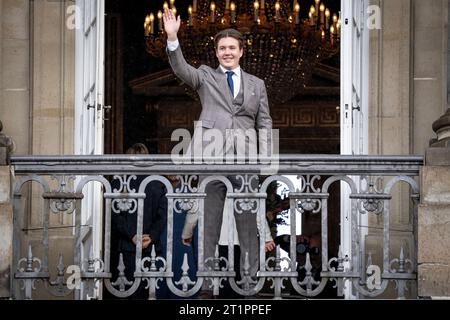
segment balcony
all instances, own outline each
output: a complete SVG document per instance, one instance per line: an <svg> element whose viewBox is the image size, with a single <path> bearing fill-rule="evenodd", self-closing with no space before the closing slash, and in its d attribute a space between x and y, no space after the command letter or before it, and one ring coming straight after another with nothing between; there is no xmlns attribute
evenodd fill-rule
<svg viewBox="0 0 450 320"><path fill-rule="evenodd" d="M180 297L195 297L205 281L209 283L214 295L220 295L222 281L227 280L232 290L243 297L306 298L319 296L329 284L334 288L336 297L351 296L358 298L382 297L407 298L407 289L413 296L417 286L417 206L419 199L418 173L423 163L423 156L365 156L283 155L276 159L262 159L254 163L191 163L175 164L169 156L137 156L105 155L101 156L18 156L10 158L14 173L13 189L14 195L13 207L14 221L12 294L17 299L38 299L44 295L77 299L100 298L107 292L116 297L129 297L143 281L147 286L150 299L156 298L156 286L165 280L170 291ZM264 254L264 237L259 238L259 262L257 274L252 278L247 262L241 265L241 273L234 268L233 240L228 240L228 256L205 257L203 240L205 187L208 183L215 180L223 181L227 188L226 206L244 214L250 214L260 221L266 220L266 200L270 183L276 181L283 185L289 202L290 231L288 252L283 255L279 246L270 254ZM145 187L152 181L159 181L167 189L167 248L163 256L157 256L155 250L147 257L143 258L139 243L136 252L136 268L133 281L128 281L123 274L113 277L112 268L124 267L120 258L118 266L111 266L111 217L122 209L135 210L137 217L137 237L141 240L145 192ZM186 256L180 270L175 270L173 243L180 240L173 237L174 215L198 213L198 260L196 265L189 264ZM314 258L308 253L300 257L297 248L297 227L306 216L316 216L320 225L320 253ZM401 230L402 234L411 240L407 246L393 242L400 216L407 218L406 227ZM329 222L331 209L338 213L339 225L333 227L339 235L339 243L331 243ZM333 184L338 187L339 208L332 208L329 200ZM131 189L128 184L132 175L145 175L138 188ZM379 241L369 248L367 239L372 229L377 231ZM175 188L165 176L178 174L180 183ZM240 189L233 189L229 178L234 175L242 184ZM262 175L266 178L253 190L250 180ZM261 223L260 235L265 233L266 224ZM233 239L233 229L229 228L228 239ZM195 184L199 174L203 177L200 183ZM194 278L189 271L193 269L197 270ZM182 277L175 278L177 271ZM339 250L329 250L334 246Z"/></svg>

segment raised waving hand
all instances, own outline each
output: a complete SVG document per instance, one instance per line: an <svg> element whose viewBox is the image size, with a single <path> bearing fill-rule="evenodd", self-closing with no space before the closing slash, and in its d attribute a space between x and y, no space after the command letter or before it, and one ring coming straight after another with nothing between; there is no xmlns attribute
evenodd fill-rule
<svg viewBox="0 0 450 320"><path fill-rule="evenodd" d="M177 38L177 33L180 27L181 21L180 16L176 17L175 17L171 9L166 8L163 14L164 28L165 31L167 35L169 41L175 41Z"/></svg>

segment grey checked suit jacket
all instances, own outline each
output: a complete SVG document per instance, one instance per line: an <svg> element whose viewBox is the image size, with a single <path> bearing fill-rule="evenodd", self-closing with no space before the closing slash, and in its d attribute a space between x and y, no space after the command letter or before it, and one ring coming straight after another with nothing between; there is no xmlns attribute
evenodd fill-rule
<svg viewBox="0 0 450 320"><path fill-rule="evenodd" d="M272 120L269 110L267 93L264 81L252 75L245 72L241 69L241 88L243 91L244 101L239 107L235 102L228 87L226 74L224 74L220 68L214 69L208 66L202 65L197 69L187 63L182 53L180 44L177 49L173 51L167 50L170 65L178 78L198 92L201 101L202 109L199 119L204 130L215 128L219 130L225 135L225 129L266 129L270 132L272 128ZM194 214L187 215L182 237L185 239L192 237L194 227L197 223L198 216ZM266 220L266 229L265 240L271 239L269 227ZM267 141L269 147L271 144L270 134ZM260 223L258 223L258 229L260 229Z"/></svg>

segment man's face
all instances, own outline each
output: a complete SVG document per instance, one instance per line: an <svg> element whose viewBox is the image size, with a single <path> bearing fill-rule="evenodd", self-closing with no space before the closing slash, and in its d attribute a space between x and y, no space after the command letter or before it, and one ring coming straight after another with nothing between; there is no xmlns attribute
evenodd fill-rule
<svg viewBox="0 0 450 320"><path fill-rule="evenodd" d="M220 63L225 69L230 70L234 69L239 66L239 61L243 54L243 49L239 49L239 42L237 39L230 37L226 37L219 40L216 52L216 55Z"/></svg>

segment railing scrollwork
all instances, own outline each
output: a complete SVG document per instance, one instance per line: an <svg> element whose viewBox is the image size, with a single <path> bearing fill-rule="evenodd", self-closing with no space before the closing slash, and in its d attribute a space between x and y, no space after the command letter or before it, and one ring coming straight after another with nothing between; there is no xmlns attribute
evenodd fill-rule
<svg viewBox="0 0 450 320"><path fill-rule="evenodd" d="M394 196L392 190L399 182L409 186L411 217L415 214L419 192L417 177L424 159L414 156L397 157L343 156L309 156L288 155L280 157L278 174L259 180L262 165L255 163L231 165L208 165L198 164L174 165L168 156L127 156L11 157L11 163L15 170L14 205L14 292L16 299L33 299L37 281L44 283L43 289L56 297L66 297L81 290L95 296L100 286L118 298L130 297L141 285L148 291L149 299L155 299L162 284L167 285L168 290L181 297L192 297L206 285L212 290L214 296L219 296L226 280L237 294L253 297L270 288L273 299L280 299L285 295L317 297L330 285L340 297L350 291L359 297L378 297L386 292L389 283L394 282L397 298L404 299L417 278L416 244L412 241L398 248L392 248L391 204ZM285 185L289 203L290 231L288 248L284 251L277 245L273 253L264 253L266 224L260 224L258 272L252 275L248 252L240 252L246 258L238 271L234 266L234 233L230 230L228 236L228 257L219 255L218 243L214 257L204 257L204 211L207 183L221 181L227 189L225 204L227 209L239 215L253 215L258 222L266 220L267 187L274 180ZM167 250L159 253L153 245L145 255L141 243L143 235L143 215L146 196L145 189L153 180L161 183L166 191L167 205ZM111 218L123 212L137 215L136 265L132 279L128 278L123 255L118 256L116 265L111 265ZM352 245L343 251L341 242L336 245L336 252L330 251L329 218L330 186L335 183L345 185L351 190L348 197L350 212L341 212L341 222L350 217L347 236ZM179 266L174 265L173 242L181 240L174 237L174 219L181 214L198 214L198 259L193 266L185 253ZM100 184L102 211L92 213L102 215L104 242L100 244L101 250L93 251L94 242L86 249L87 230L92 233L92 227L82 224L80 213L86 204L86 186L92 183ZM24 242L26 207L23 203L27 183L40 184L33 192L43 199L43 207L32 212L40 212L42 224L42 241L31 243ZM50 256L54 257L56 253L50 245L51 218L56 215L73 217L73 259L65 252L49 265ZM307 214L320 218L320 242L316 256L297 252L296 226ZM376 248L367 250L359 219L373 215L377 216L381 239ZM179 184L174 187L168 179L169 175L178 177ZM417 231L416 220L412 219L412 239ZM133 184L139 176L145 176L136 189ZM86 295L75 294L76 298L83 299ZM293 178L299 187L294 189ZM66 261L73 261L73 265L67 265ZM111 270L118 271L115 277ZM39 258L32 251L38 252Z"/></svg>

